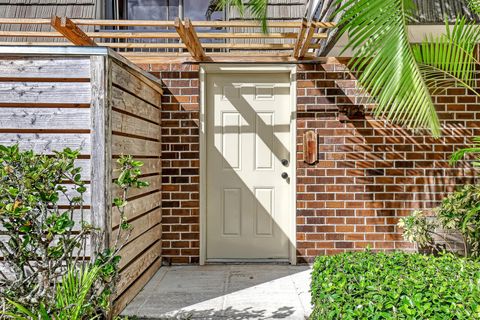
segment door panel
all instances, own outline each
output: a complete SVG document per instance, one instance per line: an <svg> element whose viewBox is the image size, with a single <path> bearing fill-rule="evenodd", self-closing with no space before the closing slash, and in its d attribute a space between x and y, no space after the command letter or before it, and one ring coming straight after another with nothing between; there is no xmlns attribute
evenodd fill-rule
<svg viewBox="0 0 480 320"><path fill-rule="evenodd" d="M282 173L292 176L290 164L282 164L282 159L290 160L290 123L291 119L290 96L290 74L243 74L208 74L206 86L206 152L207 170L206 176L206 214L207 218L206 235L206 260L223 259L289 259L289 243L288 236L292 219L290 179L282 177Z"/></svg>

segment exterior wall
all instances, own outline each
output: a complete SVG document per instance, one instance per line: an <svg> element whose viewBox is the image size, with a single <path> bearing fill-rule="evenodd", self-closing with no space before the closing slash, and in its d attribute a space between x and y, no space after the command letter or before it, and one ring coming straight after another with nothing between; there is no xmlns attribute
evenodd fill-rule
<svg viewBox="0 0 480 320"><path fill-rule="evenodd" d="M466 89L448 89L445 95L435 97L436 106L444 127L441 138L436 140L420 132L413 132L375 120L368 116L363 119L350 119L338 110L355 108L361 99L356 96L356 82L342 64L299 65L297 88L298 103L297 188L297 249L299 262L311 262L316 255L333 254L349 250L361 250L368 246L379 250L412 249L412 245L402 240L401 232L396 225L400 217L407 215L414 209L435 207L447 192L451 192L457 184L472 182L474 173L469 167L451 168L448 164L449 155L455 150L469 143L469 138L480 134L480 108L476 96L468 96ZM311 167L302 162L302 135L307 130L314 130L319 138L319 162Z"/></svg>
<svg viewBox="0 0 480 320"><path fill-rule="evenodd" d="M53 15L62 16L66 16L70 18L77 18L94 19L100 16L101 8L104 2L100 0L39 0L35 1L23 0L5 0L0 2L0 18L45 18L50 19ZM52 31L51 25L6 24L0 25L0 31ZM0 41L13 42L29 42L33 41L40 42L48 41L63 42L63 38L40 38L2 37ZM93 27L88 27L83 30L93 31Z"/></svg>
<svg viewBox="0 0 480 320"><path fill-rule="evenodd" d="M165 263L199 263L199 257L199 120L199 70L198 65L185 65L171 64L146 66L155 75L161 77L164 84L164 94L162 98L162 190L162 255Z"/></svg>
<svg viewBox="0 0 480 320"><path fill-rule="evenodd" d="M342 110L357 108L360 99L357 95L356 82L341 63L299 65L297 73L297 159L297 254L299 263L312 262L316 255L333 254L350 250L362 250L367 246L377 250L414 249L411 245L402 240L401 232L396 225L400 217L408 214L415 208L431 208L458 184L471 182L474 174L468 167L450 168L447 161L452 151L469 143L469 138L480 133L480 108L476 97L467 95L464 89L450 89L443 95L435 97L437 108L445 127L443 136L437 140L421 133L408 131L371 118L348 118ZM198 65L145 65L154 75L161 76L165 91L162 104L163 221L163 255L170 263L199 263L199 144ZM303 132L313 129L319 138L319 161L314 166L303 163Z"/></svg>

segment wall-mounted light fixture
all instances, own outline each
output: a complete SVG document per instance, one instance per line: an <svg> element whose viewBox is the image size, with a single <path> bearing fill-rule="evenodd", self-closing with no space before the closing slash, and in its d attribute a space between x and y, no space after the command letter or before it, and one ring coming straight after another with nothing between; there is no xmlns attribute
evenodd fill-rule
<svg viewBox="0 0 480 320"><path fill-rule="evenodd" d="M303 138L303 150L304 162L308 164L315 164L318 160L318 136L313 130L309 130L304 133Z"/></svg>

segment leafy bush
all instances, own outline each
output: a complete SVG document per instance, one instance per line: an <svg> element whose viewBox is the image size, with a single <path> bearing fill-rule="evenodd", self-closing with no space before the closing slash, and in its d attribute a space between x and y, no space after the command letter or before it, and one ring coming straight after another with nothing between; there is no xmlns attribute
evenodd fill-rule
<svg viewBox="0 0 480 320"><path fill-rule="evenodd" d="M437 223L425 215L423 211L419 210L416 210L409 216L401 219L398 224L404 230L403 235L404 239L408 241L413 243L417 243L421 247L431 246L435 244L434 243L433 235L438 225Z"/></svg>
<svg viewBox="0 0 480 320"><path fill-rule="evenodd" d="M403 237L408 241L417 243L421 246L434 246L433 234L442 237L448 248L452 247L449 239L434 231L440 229L446 232L460 233L463 238L465 256L480 257L480 185L465 185L458 190L447 196L442 202L440 206L434 209L436 216L435 221L428 217L421 211L414 211L411 215L400 220L399 226L403 228Z"/></svg>
<svg viewBox="0 0 480 320"><path fill-rule="evenodd" d="M115 182L121 190L121 197L114 199L113 204L120 216L120 229L112 247L108 248L88 248L88 239L96 232L98 236L105 231L96 229L86 221L86 213L84 209L84 195L87 189L81 175L81 169L74 164L80 152L67 149L48 155L35 154L31 151L20 151L17 145L8 147L0 145L0 224L7 238L0 242L0 251L4 257L0 270L0 300L3 310L10 314L32 312L43 319L45 314L56 319L65 319L75 317L92 319L98 316L105 317L110 306L110 296L114 292L118 277L119 252L128 239L131 229L125 218L125 208L128 189L145 187L147 183L139 180L141 162L133 160L131 156L123 156L117 160L121 172ZM89 253L94 259L87 259ZM76 225L75 220L81 220ZM69 306L64 305L69 301Z"/></svg>
<svg viewBox="0 0 480 320"><path fill-rule="evenodd" d="M474 319L480 319L480 263L449 254L438 257L418 254L396 253L375 253L367 252L347 253L334 256L325 256L317 257L313 268L311 289L314 308L311 319L327 320L352 319Z"/></svg>
<svg viewBox="0 0 480 320"><path fill-rule="evenodd" d="M435 211L438 221L444 230L459 231L464 238L465 250L467 256L480 257L480 185L465 185L457 191L451 194L442 201L442 203Z"/></svg>

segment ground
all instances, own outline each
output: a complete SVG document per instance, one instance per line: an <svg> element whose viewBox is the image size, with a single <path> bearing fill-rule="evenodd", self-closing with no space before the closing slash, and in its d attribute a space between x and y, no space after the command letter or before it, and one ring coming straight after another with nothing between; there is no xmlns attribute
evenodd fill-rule
<svg viewBox="0 0 480 320"><path fill-rule="evenodd" d="M310 268L306 266L274 265L223 265L162 267L147 285L127 307L122 315L136 316L140 319L291 319L307 319L311 311L309 287L310 281Z"/></svg>

